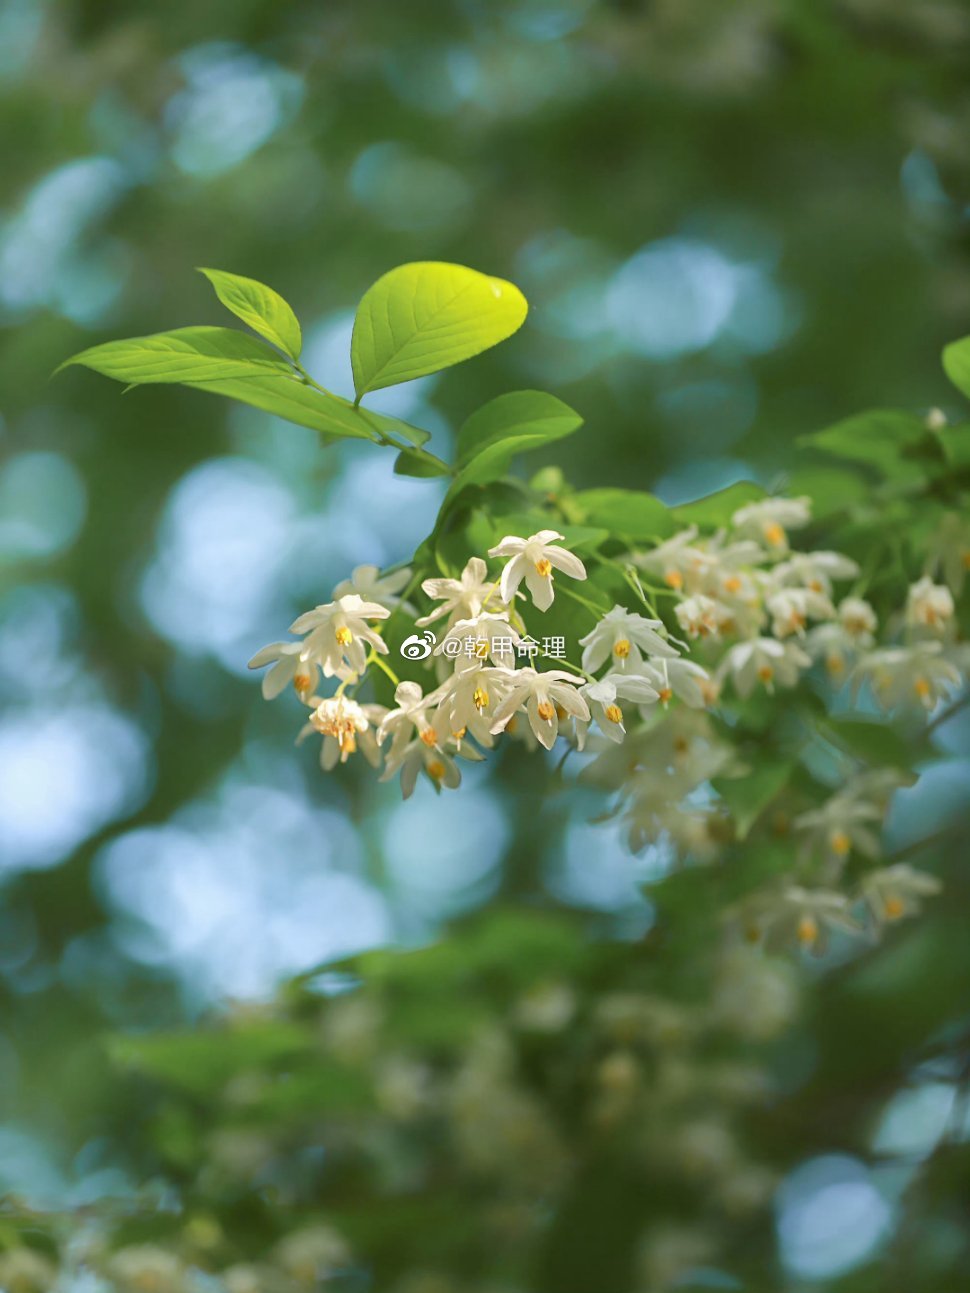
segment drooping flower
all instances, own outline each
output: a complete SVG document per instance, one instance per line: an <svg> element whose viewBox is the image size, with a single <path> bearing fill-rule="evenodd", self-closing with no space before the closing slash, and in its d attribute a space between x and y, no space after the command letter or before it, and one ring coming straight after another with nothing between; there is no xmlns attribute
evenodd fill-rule
<svg viewBox="0 0 970 1293"><path fill-rule="evenodd" d="M428 614L417 619L417 626L426 626L445 616L449 616L452 622L477 617L483 610L487 601L495 595L495 581L488 578L486 562L481 557L472 557L465 566L459 578L431 578L423 582L422 589L429 598L443 603Z"/></svg>
<svg viewBox="0 0 970 1293"><path fill-rule="evenodd" d="M868 872L861 881L860 892L877 927L883 926L919 912L922 899L939 893L942 887L938 879L905 863L900 863Z"/></svg>
<svg viewBox="0 0 970 1293"><path fill-rule="evenodd" d="M387 608L376 603L364 601L358 594L345 594L334 601L321 605L297 618L290 628L290 632L307 635L303 644L304 659L318 663L326 677L335 676L345 679L352 674L361 675L366 667L367 644L380 654L387 654L387 645L365 621L387 619L390 613Z"/></svg>
<svg viewBox="0 0 970 1293"><path fill-rule="evenodd" d="M428 744L425 740L418 738L388 752L385 769L380 779L382 783L391 780L399 773L403 799L408 799L413 794L419 773L423 771L437 791L442 788L455 789L461 784L461 773L451 752L438 746ZM466 745L457 752L462 758L478 761L483 757Z"/></svg>
<svg viewBox="0 0 970 1293"><path fill-rule="evenodd" d="M335 586L332 596L335 601L346 595L357 594L365 601L379 604L390 610L401 604L400 594L406 587L411 577L412 572L410 568L405 567L382 576L378 566L366 564L354 568L349 579L343 580Z"/></svg>
<svg viewBox="0 0 970 1293"><path fill-rule="evenodd" d="M941 635L952 621L955 609L952 593L946 585L934 584L930 577L925 576L909 588L905 612L905 620L908 627L928 630L935 635Z"/></svg>
<svg viewBox="0 0 970 1293"><path fill-rule="evenodd" d="M820 808L806 811L795 818L793 825L796 831L804 833L808 846L821 852L829 862L843 863L853 849L870 858L878 857L880 850L879 837L872 828L873 824L882 822L885 814L884 807L865 800L850 792L831 796Z"/></svg>
<svg viewBox="0 0 970 1293"><path fill-rule="evenodd" d="M770 595L767 600L767 608L772 617L772 631L776 637L783 638L794 635L804 636L809 619L825 619L835 615L835 609L827 595L806 588L786 587Z"/></svg>
<svg viewBox="0 0 970 1293"><path fill-rule="evenodd" d="M648 677L629 674L613 673L602 679L581 687L581 693L588 703L592 720L606 737L613 742L621 742L626 732L624 713L619 701L628 699L638 705L650 704L658 699L658 692ZM577 744L581 751L584 747L589 724L577 719Z"/></svg>
<svg viewBox="0 0 970 1293"><path fill-rule="evenodd" d="M643 663L641 673L656 689L660 703L665 707L674 695L691 708L702 708L714 702L718 693L718 685L703 667L692 661L675 658L663 658Z"/></svg>
<svg viewBox="0 0 970 1293"><path fill-rule="evenodd" d="M775 586L800 586L812 592L831 596L834 581L853 578L860 572L857 562L839 553L830 551L816 551L805 553L793 553L784 561L775 566L771 573Z"/></svg>
<svg viewBox="0 0 970 1293"><path fill-rule="evenodd" d="M494 714L498 704L507 693L515 676L512 669L483 667L457 671L433 694L439 700L433 724L442 741L450 739L460 745L467 733L486 748L494 744L491 729Z"/></svg>
<svg viewBox="0 0 970 1293"><path fill-rule="evenodd" d="M361 705L346 696L339 695L328 699L313 698L317 703L298 741L313 731L324 736L320 756L321 767L328 772L337 762L344 763L358 748L372 766L379 766L381 756L375 730L387 712L383 706L372 704Z"/></svg>
<svg viewBox="0 0 970 1293"><path fill-rule="evenodd" d="M703 594L696 594L686 598L675 607L675 614L679 625L689 638L719 638L723 626L731 624L734 618L730 609L716 599Z"/></svg>
<svg viewBox="0 0 970 1293"><path fill-rule="evenodd" d="M401 753L415 735L428 749L438 747L438 737L433 728L430 714L436 703L435 693L425 696L419 683L411 681L404 681L397 685L395 692L396 709L388 711L383 717L377 732L378 743L382 745L389 736L392 743L387 757L388 764L399 759Z"/></svg>
<svg viewBox="0 0 970 1293"><path fill-rule="evenodd" d="M910 647L895 647L878 649L867 654L859 662L853 675L856 686L867 679L879 704L886 709L922 708L929 711L963 684L960 670L943 654L943 645L938 641L926 641Z"/></svg>
<svg viewBox="0 0 970 1293"><path fill-rule="evenodd" d="M554 541L564 539L563 535L554 530L543 529L527 538L507 536L488 552L489 557L510 557L502 573L500 587L502 599L509 604L513 602L520 584L525 581L537 609L547 611L554 601L553 568L558 569L573 579L586 580L587 574L583 562L567 549L557 545Z"/></svg>
<svg viewBox="0 0 970 1293"><path fill-rule="evenodd" d="M862 931L852 919L849 899L843 894L828 889L809 889L791 885L779 890L761 894L745 903L740 914L740 925L745 938L753 942L761 941L770 950L786 950L792 947L798 947L815 955L822 955L828 947L831 934L836 932L857 935Z"/></svg>
<svg viewBox="0 0 970 1293"><path fill-rule="evenodd" d="M579 643L583 647L582 668L593 674L609 659L612 669L639 673L644 656L673 658L678 655L678 650L659 632L665 628L661 621L630 612L616 604Z"/></svg>
<svg viewBox="0 0 970 1293"><path fill-rule="evenodd" d="M272 666L263 676L261 685L264 698L268 700L275 699L291 682L300 700L305 700L314 692L319 676L319 667L315 660L304 659L304 642L277 642L264 647L251 658L248 665L250 669L262 668L268 664Z"/></svg>
<svg viewBox="0 0 970 1293"><path fill-rule="evenodd" d="M492 733L497 735L520 709L525 711L532 729L540 743L547 749L551 749L558 734L560 709L567 715L586 721L590 718L589 706L578 689L584 682L583 678L562 670L539 672L529 666L515 672L507 694L495 712Z"/></svg>
<svg viewBox="0 0 970 1293"><path fill-rule="evenodd" d="M769 550L782 552L788 550L788 530L800 528L808 524L811 518L809 497L793 498L766 498L740 508L733 514L732 523L738 533L756 538L766 544Z"/></svg>
<svg viewBox="0 0 970 1293"><path fill-rule="evenodd" d="M772 638L759 637L732 645L718 669L718 679L730 675L740 697L747 698L759 683L771 693L776 685L787 687L796 685L801 670L811 667L811 659L800 647L790 641L780 642Z"/></svg>
<svg viewBox="0 0 970 1293"><path fill-rule="evenodd" d="M457 672L481 669L491 660L495 665L514 665L517 647L522 639L510 623L507 611L497 612L483 612L468 619L455 622L435 648L434 655L452 662Z"/></svg>

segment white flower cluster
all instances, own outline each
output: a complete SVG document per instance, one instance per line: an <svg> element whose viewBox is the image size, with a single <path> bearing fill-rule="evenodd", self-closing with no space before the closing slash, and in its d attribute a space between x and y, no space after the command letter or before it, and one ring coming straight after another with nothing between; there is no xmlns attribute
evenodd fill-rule
<svg viewBox="0 0 970 1293"><path fill-rule="evenodd" d="M927 575L911 586L904 608L889 622L890 644L877 646L878 618L859 587L839 597L836 584L860 580L859 565L839 552L793 552L788 534L810 522L808 499L767 498L738 509L727 528L703 539L694 526L618 565L646 614L616 604L578 641L582 661L570 663L563 638L555 667L540 667L537 640L527 631L522 610L545 612L555 601L557 573L575 582L587 578L586 568L555 530L504 538L487 552L501 569L474 555L457 578L426 578L421 589L434 606L421 616L404 600L412 585L410 569L384 575L365 565L335 589L331 601L296 619L291 629L301 640L269 645L252 659L251 667L267 666L263 694L272 698L290 683L311 712L300 737L322 734L321 763L327 770L360 750L386 781L398 776L406 799L423 772L438 789L459 786L461 760L481 760L502 733L550 751L560 736L576 749L598 754L586 775L622 795L632 848L665 838L679 856L711 857L728 837L725 807L703 791L713 777L731 773L736 752L702 710L729 709L728 686L743 703L756 693L794 687L816 665L848 695L864 693L885 709L930 710L962 684L965 648L955 640L953 592ZM821 809L807 808L794 825L800 836L818 841L834 876L850 851L874 859L887 798L842 792ZM812 909L815 897L795 888L773 902L772 914L746 913L745 920L770 940L772 928L793 929L802 945L824 944L823 932L845 914L839 902ZM431 686L396 679L379 626L396 612L426 634ZM898 871L890 892L874 872L867 896L870 911L883 922L911 909L922 882ZM396 682L393 710L357 699L371 664ZM651 592L674 603L669 627L652 608ZM317 693L325 679L337 681L331 697Z"/></svg>

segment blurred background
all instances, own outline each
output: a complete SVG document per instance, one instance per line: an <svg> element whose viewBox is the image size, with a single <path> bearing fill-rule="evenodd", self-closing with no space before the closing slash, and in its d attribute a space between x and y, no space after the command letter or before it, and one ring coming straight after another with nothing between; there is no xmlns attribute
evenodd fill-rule
<svg viewBox="0 0 970 1293"><path fill-rule="evenodd" d="M101 1034L177 1025L231 1001L265 999L282 978L361 949L427 943L448 920L513 894L582 910L602 937L637 938L652 921L643 888L663 859L632 859L611 831L544 815L522 770L476 769L458 798L420 787L412 803L351 769L325 780L310 748L293 749L294 705L264 705L246 660L358 564L399 562L430 529L440 485L392 476L392 457L347 445L323 450L312 432L176 387L131 392L79 369L49 377L65 356L102 339L225 320L197 264L262 278L290 300L304 324L306 367L326 386L350 394L349 335L356 300L384 270L410 259L454 260L516 281L532 302L528 326L509 343L461 368L375 397L372 405L432 428L439 455L468 411L502 389L548 387L587 416L589 426L556 456L584 484L632 484L676 503L744 477L777 483L799 434L868 406L952 404L937 358L943 343L970 330L970 9L954 0L737 0L205 0L204 4L134 0L0 0L0 1177L0 1188L54 1209L125 1192L126 1166L99 1134L110 1101ZM893 1209L854 1159L813 1158L794 1170L781 1205L779 1239L795 1276L822 1279L864 1260L886 1239ZM933 1089L921 1114L930 1141L954 1093ZM966 764L957 760L933 793L965 796ZM829 1233L848 1204L861 1210L846 1235Z"/></svg>

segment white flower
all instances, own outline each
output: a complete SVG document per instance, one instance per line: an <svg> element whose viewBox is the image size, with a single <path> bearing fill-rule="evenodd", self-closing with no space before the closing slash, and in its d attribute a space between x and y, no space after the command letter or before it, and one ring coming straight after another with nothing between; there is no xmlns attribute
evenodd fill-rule
<svg viewBox="0 0 970 1293"><path fill-rule="evenodd" d="M407 586L412 573L410 568L403 568L381 577L378 566L365 564L355 567L350 578L337 584L333 591L332 597L335 601L346 595L357 594L365 600L392 609L401 603L400 593Z"/></svg>
<svg viewBox="0 0 970 1293"><path fill-rule="evenodd" d="M772 631L777 637L782 638L795 634L803 636L809 619L824 619L835 615L835 609L827 595L804 588L784 588L768 597L767 606L772 618Z"/></svg>
<svg viewBox="0 0 970 1293"><path fill-rule="evenodd" d="M796 817L793 824L795 829L806 834L809 846L820 850L829 861L843 862L853 849L870 858L878 857L880 850L880 838L871 828L871 823L882 823L885 813L884 808L856 797L852 792L833 796L819 808L807 811Z"/></svg>
<svg viewBox="0 0 970 1293"><path fill-rule="evenodd" d="M442 743L450 738L460 745L467 731L483 746L491 746L493 742L491 727L498 702L506 695L514 675L512 670L497 668L476 668L456 672L433 695L438 698L438 708L433 723Z"/></svg>
<svg viewBox="0 0 970 1293"><path fill-rule="evenodd" d="M867 648L872 645L874 635L878 626L877 618L870 604L862 598L848 597L841 601L838 607L839 623L855 641L858 647Z"/></svg>
<svg viewBox="0 0 970 1293"><path fill-rule="evenodd" d="M931 572L941 571L947 584L958 595L962 592L970 567L970 522L956 512L949 512L944 514L930 544L928 556Z"/></svg>
<svg viewBox="0 0 970 1293"><path fill-rule="evenodd" d="M942 654L942 644L934 640L910 647L885 648L871 652L860 660L855 672L856 683L868 678L878 702L886 709L921 707L931 712L939 702L961 686L962 678L959 669Z"/></svg>
<svg viewBox="0 0 970 1293"><path fill-rule="evenodd" d="M702 547L693 545L699 531L696 526L692 526L669 539L655 546L650 552L634 555L634 562L649 574L658 575L669 587L679 591L687 587L693 588L696 578L710 569L711 559Z"/></svg>
<svg viewBox="0 0 970 1293"><path fill-rule="evenodd" d="M388 764L399 758L401 752L414 735L427 747L432 749L438 746L438 738L433 728L429 714L436 704L436 697L434 693L425 696L420 685L410 680L399 683L394 693L397 708L385 714L378 729L377 740L382 745L390 735L391 746L388 756Z"/></svg>
<svg viewBox="0 0 970 1293"><path fill-rule="evenodd" d="M507 536L497 545L489 550L489 557L511 557L502 572L500 588L502 599L511 605L524 578L536 608L545 612L552 604L554 599L552 569L556 568L576 580L586 580L586 567L574 554L552 542L565 537L554 530L542 530L524 539L514 536Z"/></svg>
<svg viewBox="0 0 970 1293"><path fill-rule="evenodd" d="M692 708L702 708L716 700L718 687L704 668L692 661L673 658L644 663L641 674L656 688L659 700L665 707L674 695Z"/></svg>
<svg viewBox="0 0 970 1293"><path fill-rule="evenodd" d="M650 619L615 605L579 643L583 647L582 666L587 672L594 673L609 659L613 668L637 673L643 661L643 651L649 656L674 657L679 653L658 631L664 627L660 620Z"/></svg>
<svg viewBox="0 0 970 1293"><path fill-rule="evenodd" d="M842 894L824 889L807 890L798 886L789 886L779 892L760 895L745 904L741 921L747 938L755 940L762 939L769 950L781 950L794 945L819 956L827 949L830 934L835 931L852 934L860 934L860 929L851 919L849 899Z"/></svg>
<svg viewBox="0 0 970 1293"><path fill-rule="evenodd" d="M581 691L589 706L591 717L603 734L612 741L620 742L625 735L624 714L618 700L630 700L639 705L655 702L658 698L658 693L652 682L646 677L629 674L614 673L601 680L582 686ZM577 745L581 751L584 747L589 724L577 720Z"/></svg>
<svg viewBox="0 0 970 1293"><path fill-rule="evenodd" d="M495 582L488 579L486 562L479 557L472 557L465 566L459 578L434 578L425 580L421 587L429 598L443 603L430 613L417 619L417 626L426 626L448 614L454 621L477 617L482 611L488 599L495 591Z"/></svg>
<svg viewBox="0 0 970 1293"><path fill-rule="evenodd" d="M522 709L526 710L530 725L537 738L546 749L551 749L558 734L559 710L568 715L586 721L590 720L590 711L586 701L576 688L584 682L582 678L562 670L552 670L541 673L530 667L515 671L508 693L495 712L492 733L496 734L504 729L515 713Z"/></svg>
<svg viewBox="0 0 970 1293"><path fill-rule="evenodd" d="M908 627L929 629L934 633L942 633L953 618L955 608L952 594L947 586L934 584L927 575L909 588L905 613L905 620Z"/></svg>
<svg viewBox="0 0 970 1293"><path fill-rule="evenodd" d="M419 772L423 771L438 791L442 788L454 789L459 786L461 779L460 771L454 759L450 753L419 738L389 751L384 772L380 778L382 782L391 780L399 772L403 799L408 799L413 793ZM481 756L464 747L460 752L463 758L480 760Z"/></svg>
<svg viewBox="0 0 970 1293"><path fill-rule="evenodd" d="M731 609L715 599L703 594L697 594L686 598L675 607L675 615L682 630L692 639L700 637L719 638L722 627L730 624L734 620Z"/></svg>
<svg viewBox="0 0 970 1293"><path fill-rule="evenodd" d="M787 550L787 530L804 527L810 520L810 499L805 496L796 499L776 498L767 498L740 508L732 517L732 524L741 534L748 534L766 543L770 550Z"/></svg>
<svg viewBox="0 0 970 1293"><path fill-rule="evenodd" d="M718 671L719 679L730 673L739 696L746 699L760 682L770 693L776 684L785 687L797 684L800 671L811 666L811 658L793 642L779 642L772 638L760 637L736 644L730 648Z"/></svg>
<svg viewBox="0 0 970 1293"><path fill-rule="evenodd" d="M860 885L861 895L867 904L877 927L899 920L905 916L919 913L922 898L937 894L942 887L938 879L905 863L901 863L873 871L865 875Z"/></svg>
<svg viewBox="0 0 970 1293"><path fill-rule="evenodd" d="M251 670L273 664L262 679L262 693L265 699L270 700L276 697L291 683L301 700L306 700L315 689L319 675L319 667L315 661L304 659L304 642L277 642L264 647L253 656L248 666Z"/></svg>
<svg viewBox="0 0 970 1293"><path fill-rule="evenodd" d="M373 725L378 725L387 712L382 706L372 705L363 706L342 694L328 699L314 698L315 707L298 740L314 730L324 736L320 757L321 765L328 772L338 761L343 763L359 748L369 762L376 767L380 761L380 753Z"/></svg>
<svg viewBox="0 0 970 1293"><path fill-rule="evenodd" d="M334 601L321 605L299 617L289 628L292 633L307 634L303 646L304 659L318 663L325 676L348 677L352 674L362 675L366 666L365 643L381 654L387 654L387 646L375 631L368 626L367 620L386 619L391 612L375 602L364 601L358 594L345 594Z"/></svg>
<svg viewBox="0 0 970 1293"><path fill-rule="evenodd" d="M854 578L859 572L858 564L850 558L831 550L805 553L794 553L772 570L772 578L777 586L800 586L817 593L831 595L833 581Z"/></svg>
<svg viewBox="0 0 970 1293"><path fill-rule="evenodd" d="M484 667L490 659L497 665L511 665L515 658L515 650L521 639L509 622L508 613L504 612L484 612L474 617L454 623L434 650L434 655L454 662L456 672L474 671Z"/></svg>

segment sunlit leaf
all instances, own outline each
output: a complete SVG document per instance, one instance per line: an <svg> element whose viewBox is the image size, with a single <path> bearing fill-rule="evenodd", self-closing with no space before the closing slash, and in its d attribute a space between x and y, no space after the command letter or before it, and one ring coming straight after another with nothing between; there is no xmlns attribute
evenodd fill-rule
<svg viewBox="0 0 970 1293"><path fill-rule="evenodd" d="M135 385L159 383L186 383L260 376L271 374L290 375L292 370L286 361L259 341L242 331L218 327L196 326L106 343L86 349L65 361L57 371L72 365L81 365L114 379Z"/></svg>
<svg viewBox="0 0 970 1293"><path fill-rule="evenodd" d="M654 496L644 492L614 488L601 488L577 492L569 501L580 508L588 524L608 526L616 536L638 541L667 538L677 527L669 508Z"/></svg>
<svg viewBox="0 0 970 1293"><path fill-rule="evenodd" d="M274 290L256 280L215 269L200 268L200 272L208 278L223 305L255 331L278 347L295 361L299 359L302 347L302 336L299 321L289 304Z"/></svg>
<svg viewBox="0 0 970 1293"><path fill-rule="evenodd" d="M492 347L513 334L523 324L528 308L524 297L514 285L461 266L439 262L417 262L400 266L381 277L365 294L356 314L352 342L352 365L358 398L371 391L403 382L449 367Z"/></svg>

